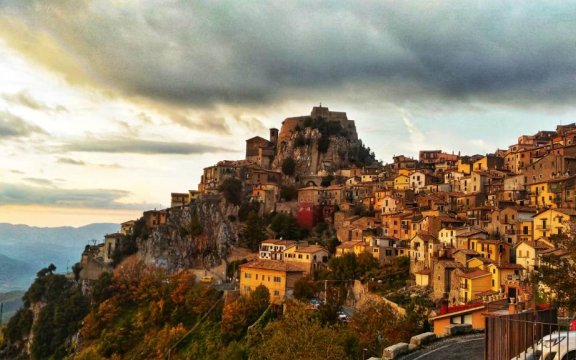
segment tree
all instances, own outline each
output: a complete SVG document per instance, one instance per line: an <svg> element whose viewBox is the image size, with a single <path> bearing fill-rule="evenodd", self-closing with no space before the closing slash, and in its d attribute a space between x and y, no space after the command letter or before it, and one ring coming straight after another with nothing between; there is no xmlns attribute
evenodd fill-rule
<svg viewBox="0 0 576 360"><path fill-rule="evenodd" d="M357 256L353 253L347 253L342 256L338 257L334 257L329 260L328 266L331 271L333 278L337 280L353 280L357 278Z"/></svg>
<svg viewBox="0 0 576 360"><path fill-rule="evenodd" d="M338 239L337 237L332 237L334 238L329 239L326 244L327 249L331 255L334 255L336 253L336 249L341 243Z"/></svg>
<svg viewBox="0 0 576 360"><path fill-rule="evenodd" d="M248 218L248 215L252 212L258 213L260 208L260 203L255 201L251 201L249 202L243 203L240 207L238 211L238 218L241 222L245 222Z"/></svg>
<svg viewBox="0 0 576 360"><path fill-rule="evenodd" d="M382 301L369 300L356 310L349 323L349 327L358 339L360 347L368 349L368 353L372 355L381 354L384 348L392 344L406 340L402 336L397 330L402 322L402 316L395 311L389 304Z"/></svg>
<svg viewBox="0 0 576 360"><path fill-rule="evenodd" d="M248 216L246 223L246 227L242 233L244 241L246 246L253 251L257 251L261 242L266 239L266 235L264 231L264 227L262 219L258 216L255 212L251 211Z"/></svg>
<svg viewBox="0 0 576 360"><path fill-rule="evenodd" d="M286 311L282 319L268 324L264 330L263 340L257 344L250 356L250 360L262 360L266 359L285 360L303 359L316 360L325 359L330 360L345 359L347 355L342 331L333 326L322 326L319 320L310 317L306 304L298 302L291 302L286 304Z"/></svg>
<svg viewBox="0 0 576 360"><path fill-rule="evenodd" d="M316 293L316 288L310 278L306 277L302 277L296 281L294 285L294 289L293 294L296 299L301 300L309 300L315 297Z"/></svg>
<svg viewBox="0 0 576 360"><path fill-rule="evenodd" d="M263 285L260 285L251 293L247 303L247 317L249 325L256 321L268 307L270 303L270 294L268 288Z"/></svg>
<svg viewBox="0 0 576 360"><path fill-rule="evenodd" d="M334 176L330 175L326 175L328 176L324 176L321 181L321 185L322 187L326 187L330 186L332 181L334 180Z"/></svg>
<svg viewBox="0 0 576 360"><path fill-rule="evenodd" d="M242 203L242 196L243 186L242 182L238 179L229 177L224 180L218 189L223 195L226 200L230 203L237 206Z"/></svg>
<svg viewBox="0 0 576 360"><path fill-rule="evenodd" d="M281 213L277 213L274 217L271 222L270 227L277 235L279 237L286 239L292 239L297 240L301 239L303 234L299 226L295 217L289 214Z"/></svg>
<svg viewBox="0 0 576 360"><path fill-rule="evenodd" d="M281 168L283 174L287 176L292 176L295 174L296 168L296 164L295 160L291 157L287 157L282 161Z"/></svg>
<svg viewBox="0 0 576 360"><path fill-rule="evenodd" d="M280 197L286 201L290 201L296 198L297 198L298 193L297 189L293 186L282 186L280 189Z"/></svg>
<svg viewBox="0 0 576 360"><path fill-rule="evenodd" d="M576 277L576 224L572 223L568 232L555 236L551 240L555 242L558 251L543 256L537 272L532 276L536 287L539 281L551 290L544 294L547 299L552 301L558 308L565 309L571 314L576 311L576 288L573 281Z"/></svg>

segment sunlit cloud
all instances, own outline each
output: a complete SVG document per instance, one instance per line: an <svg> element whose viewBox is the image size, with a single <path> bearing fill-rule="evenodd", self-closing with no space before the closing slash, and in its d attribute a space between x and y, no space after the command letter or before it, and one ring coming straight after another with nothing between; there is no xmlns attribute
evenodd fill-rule
<svg viewBox="0 0 576 360"><path fill-rule="evenodd" d="M131 210L142 210L162 206L159 204L154 204L144 203L140 204L119 202L119 200L130 195L128 191L123 190L103 189L65 189L57 187L31 186L22 184L0 183L0 204L5 205L43 205L78 208L118 209ZM48 185L53 185L50 181Z"/></svg>

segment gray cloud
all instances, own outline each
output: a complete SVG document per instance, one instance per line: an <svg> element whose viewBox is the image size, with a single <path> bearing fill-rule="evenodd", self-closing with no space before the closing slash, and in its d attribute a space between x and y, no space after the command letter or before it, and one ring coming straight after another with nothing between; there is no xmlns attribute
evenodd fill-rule
<svg viewBox="0 0 576 360"><path fill-rule="evenodd" d="M9 112L0 110L0 139L5 138L12 138L25 137L34 134L47 134L44 130L39 127L29 123L23 119Z"/></svg>
<svg viewBox="0 0 576 360"><path fill-rule="evenodd" d="M160 208L161 204L129 204L117 202L131 193L123 190L103 189L64 189L53 187L43 187L6 183L0 183L0 203L7 205L42 205L64 207L95 208L106 209L143 210L153 208Z"/></svg>
<svg viewBox="0 0 576 360"><path fill-rule="evenodd" d="M61 150L73 152L92 152L115 153L155 154L169 154L184 155L201 154L223 152L235 152L231 150L222 147L199 144L195 144L178 142L166 142L124 138L119 139L89 139L71 143L64 145Z"/></svg>
<svg viewBox="0 0 576 360"><path fill-rule="evenodd" d="M63 105L50 106L40 101L35 98L28 92L23 90L19 92L11 94L4 94L0 95L1 98L8 102L30 108L31 109L41 111L69 112Z"/></svg>
<svg viewBox="0 0 576 360"><path fill-rule="evenodd" d="M62 157L57 159L57 163L62 164L77 166L94 166L102 168L111 169L119 169L123 168L122 166L116 163L108 164L96 164L88 163L82 160L78 160L70 158L66 158Z"/></svg>
<svg viewBox="0 0 576 360"><path fill-rule="evenodd" d="M81 160L77 160L70 158L59 158L57 161L57 163L64 164L80 166L83 166L87 164L85 162Z"/></svg>
<svg viewBox="0 0 576 360"><path fill-rule="evenodd" d="M129 96L173 103L185 107L270 102L288 96L306 96L312 93L325 93L339 89L353 96L360 90L369 90L373 97L385 96L403 100L438 98L462 101L477 100L502 103L571 104L576 96L576 36L574 31L576 7L562 2L519 3L496 1L443 1L425 2L413 0L353 3L340 1L264 3L228 1L165 2L160 0L143 2L81 1L65 0L57 2L10 0L0 7L6 15L2 35L8 43L67 76L70 81L90 82L113 89ZM42 55L29 52L30 43L40 43L40 33L49 35L53 44L66 44L67 67L51 62ZM174 116L172 120L186 127L194 127L196 122L184 116ZM26 31L26 44L20 40L23 27ZM14 19L19 19L25 25L14 26Z"/></svg>
<svg viewBox="0 0 576 360"><path fill-rule="evenodd" d="M41 178L33 178L30 177L22 179L33 184L41 186L53 186L55 185L53 181L47 179Z"/></svg>

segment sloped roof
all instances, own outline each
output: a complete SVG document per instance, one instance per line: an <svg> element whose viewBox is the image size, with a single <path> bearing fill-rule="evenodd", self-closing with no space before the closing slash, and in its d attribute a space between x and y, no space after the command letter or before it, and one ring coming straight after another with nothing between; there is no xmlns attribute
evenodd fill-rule
<svg viewBox="0 0 576 360"><path fill-rule="evenodd" d="M462 274L461 277L469 279L473 279L482 277L486 276L490 276L492 275L488 272L484 270L479 269L475 269L475 270L468 272Z"/></svg>
<svg viewBox="0 0 576 360"><path fill-rule="evenodd" d="M243 268L259 269L268 270L289 272L303 272L303 270L293 264L287 263L281 261L273 260L258 260L251 262L242 264L238 267Z"/></svg>

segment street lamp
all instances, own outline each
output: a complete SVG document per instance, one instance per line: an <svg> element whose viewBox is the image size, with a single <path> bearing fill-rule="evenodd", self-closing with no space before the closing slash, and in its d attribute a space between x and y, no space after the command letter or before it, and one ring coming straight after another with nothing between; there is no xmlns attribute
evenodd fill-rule
<svg viewBox="0 0 576 360"><path fill-rule="evenodd" d="M363 348L363 352L362 359L365 360L365 355L368 350L367 348Z"/></svg>

